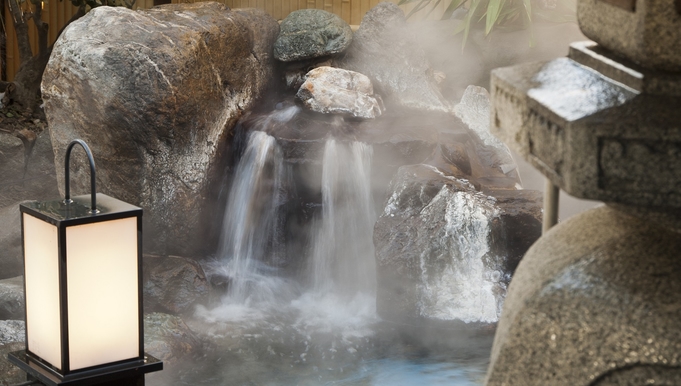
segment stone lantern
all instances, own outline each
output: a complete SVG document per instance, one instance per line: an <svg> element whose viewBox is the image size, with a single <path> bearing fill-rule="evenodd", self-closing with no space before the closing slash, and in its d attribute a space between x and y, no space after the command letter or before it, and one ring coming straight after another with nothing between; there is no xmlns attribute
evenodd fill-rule
<svg viewBox="0 0 681 386"><path fill-rule="evenodd" d="M576 197L604 201L606 205L580 214L551 229L531 247L520 264L511 283L493 346L486 385L681 385L681 0L578 0L578 19L582 32L594 41L571 44L567 58L498 69L492 72L492 125L494 133L543 173L552 184Z"/></svg>

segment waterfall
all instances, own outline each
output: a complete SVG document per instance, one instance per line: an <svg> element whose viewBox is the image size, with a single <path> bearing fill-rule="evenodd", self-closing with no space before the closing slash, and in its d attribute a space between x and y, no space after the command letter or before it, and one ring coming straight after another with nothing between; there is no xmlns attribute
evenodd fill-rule
<svg viewBox="0 0 681 386"><path fill-rule="evenodd" d="M372 153L372 147L358 141L347 144L329 138L325 145L322 166L322 217L318 221L316 233L313 238L312 269L312 281L314 293L322 295L332 292L341 295L353 296L358 292L374 295L376 286L374 253L372 236L375 217L370 188L370 172Z"/></svg>
<svg viewBox="0 0 681 386"><path fill-rule="evenodd" d="M245 151L236 169L225 212L223 223L223 231L220 243L219 254L225 262L225 274L230 278L229 291L229 298L236 303L244 303L250 301L262 301L274 296L271 289L264 285L265 277L260 274L262 263L268 254L278 253L281 247L278 243L280 239L279 208L282 198L282 187L285 174L282 154L273 137L261 131L255 131L250 134Z"/></svg>
<svg viewBox="0 0 681 386"><path fill-rule="evenodd" d="M492 222L498 219L498 212L492 199L484 195L465 192L454 192L444 187L420 213L426 218L444 218L443 226L439 230L432 232L431 244L437 251L426 249L420 254L421 285L420 308L421 315L442 320L460 320L466 322L480 322L491 323L496 322L501 311L501 299L495 295L495 288L503 273L493 269L497 266L493 263L497 258L491 249L492 235Z"/></svg>

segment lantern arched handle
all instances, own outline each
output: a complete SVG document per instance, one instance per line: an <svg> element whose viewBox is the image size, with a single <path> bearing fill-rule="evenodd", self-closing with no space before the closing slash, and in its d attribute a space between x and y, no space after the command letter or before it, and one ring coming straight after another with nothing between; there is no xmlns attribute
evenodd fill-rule
<svg viewBox="0 0 681 386"><path fill-rule="evenodd" d="M69 173L70 155L72 150L75 145L78 144L82 146L86 153L89 161L91 181L91 213L97 213L98 211L96 205L96 175L94 158L88 145L82 139L74 139L68 146L66 150L65 161L65 198L64 202L67 204L73 202L70 197L70 171Z"/></svg>

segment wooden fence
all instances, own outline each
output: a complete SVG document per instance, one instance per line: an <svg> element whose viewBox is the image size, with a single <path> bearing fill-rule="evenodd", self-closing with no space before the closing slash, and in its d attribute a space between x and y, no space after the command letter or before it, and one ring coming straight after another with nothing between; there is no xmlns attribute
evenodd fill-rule
<svg viewBox="0 0 681 386"><path fill-rule="evenodd" d="M217 0L232 8L262 8L279 21L284 18L292 11L309 8L323 9L338 15L351 25L358 25L366 12L378 4L382 0ZM59 31L78 9L68 0L50 0L42 3L42 20L49 24L49 31L48 44L52 44L55 40ZM20 62L15 33L11 15L5 4L5 19L6 41L5 60L6 80L11 81L18 70ZM146 9L158 4L201 1L202 0L136 0L135 9ZM38 36L32 21L29 21L29 33L31 42L35 51L38 45ZM29 1L23 1L22 6L26 11L35 6ZM396 3L399 0L389 0ZM446 0L442 4L452 1Z"/></svg>

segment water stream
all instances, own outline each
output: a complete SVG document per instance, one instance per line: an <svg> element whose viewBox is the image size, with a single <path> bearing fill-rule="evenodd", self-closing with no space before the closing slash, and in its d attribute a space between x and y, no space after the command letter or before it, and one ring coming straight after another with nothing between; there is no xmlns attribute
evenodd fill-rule
<svg viewBox="0 0 681 386"><path fill-rule="evenodd" d="M298 110L283 109L261 121L249 135L244 152L235 170L226 207L218 259L206 268L209 275L221 274L229 279L228 292L212 307L198 307L195 320L188 322L193 329L211 337L210 355L196 363L181 364L171 372L150 378L150 384L207 385L247 384L262 385L409 385L436 384L465 385L480 384L486 368L492 335L488 333L430 330L404 335L404 327L382 321L376 314L376 271L372 236L376 213L371 193L372 147L364 143L330 138L325 142L321 164L321 208L310 224L307 256L299 256L307 262L296 276L283 272L268 262L276 260L276 254L286 250L282 218L291 172L275 139L264 132L273 125L285 124Z"/></svg>

